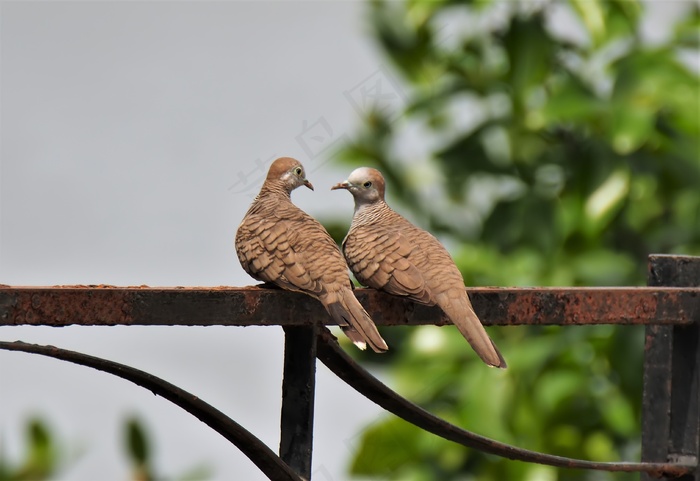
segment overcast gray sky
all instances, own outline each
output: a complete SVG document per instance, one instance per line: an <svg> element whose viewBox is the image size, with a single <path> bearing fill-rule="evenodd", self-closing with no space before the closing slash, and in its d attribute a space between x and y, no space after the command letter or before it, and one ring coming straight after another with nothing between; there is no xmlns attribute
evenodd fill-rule
<svg viewBox="0 0 700 481"><path fill-rule="evenodd" d="M333 148L360 123L359 111L366 107L362 89L383 82L390 99L401 100L364 32L363 5L357 2L1 2L0 7L0 135L0 283L34 285L105 283L119 285L248 285L254 283L241 269L232 246L236 229L271 160L286 154L303 161L317 191L296 191L293 197L298 205L317 217L341 210L350 219L352 207L351 197L328 189L347 176L348 168L332 160ZM172 476L201 461L211 464L218 480L264 480L255 467L224 439L166 401L128 383L91 370L29 355L0 352L0 441L8 454L17 455L22 424L29 414L42 413L74 453L62 479L77 481L126 480L126 465L118 444L122 419L132 411L143 415L156 441L157 466ZM281 386L282 336L280 328L2 328L1 339L53 344L120 361L159 375L219 407L277 450ZM380 410L337 381L320 365L317 400L315 479L341 481L361 427L376 418Z"/></svg>

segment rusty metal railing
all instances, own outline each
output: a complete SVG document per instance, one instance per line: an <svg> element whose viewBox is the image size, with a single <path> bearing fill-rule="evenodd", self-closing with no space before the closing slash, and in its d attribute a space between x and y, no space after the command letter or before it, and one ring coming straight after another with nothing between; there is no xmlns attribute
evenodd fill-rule
<svg viewBox="0 0 700 481"><path fill-rule="evenodd" d="M646 325L642 433L642 461L617 463L586 461L539 453L509 445L466 431L430 414L380 383L342 351L324 324L329 318L319 303L301 294L257 288L166 288L94 286L18 287L0 285L0 325L237 325L281 325L285 331L285 353L279 457L243 427L193 395L151 375L124 365L54 347L2 342L0 349L32 352L85 365L122 377L153 391L190 412L236 445L272 480L310 479L311 469L315 379L315 362L317 358L357 391L394 414L430 432L465 446L516 460L567 468L641 472L642 481L654 478L700 481L698 458L700 454L700 257L663 256L655 255L649 258L649 287L629 288L478 288L469 290L474 308L486 325L570 325L615 324ZM378 325L400 325L447 324L439 310L361 288L356 294Z"/></svg>

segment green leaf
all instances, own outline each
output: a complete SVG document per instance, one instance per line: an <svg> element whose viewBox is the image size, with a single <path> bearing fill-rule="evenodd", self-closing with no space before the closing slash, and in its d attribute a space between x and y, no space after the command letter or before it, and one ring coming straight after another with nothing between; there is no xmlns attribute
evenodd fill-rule
<svg viewBox="0 0 700 481"><path fill-rule="evenodd" d="M360 449L354 456L351 467L351 473L355 475L378 475L392 473L407 464L411 464L420 459L422 455L419 440L421 433L420 429L402 420L393 417L367 428L362 435ZM401 449L396 449L396 446L401 446Z"/></svg>
<svg viewBox="0 0 700 481"><path fill-rule="evenodd" d="M30 448L30 453L28 461L25 467L25 479L29 480L48 479L55 471L56 467L56 449L54 445L53 438L46 424L42 421L36 418L31 420L28 425Z"/></svg>
<svg viewBox="0 0 700 481"><path fill-rule="evenodd" d="M594 432L585 439L583 447L588 458L603 462L611 462L618 461L618 456L616 456L613 442L608 435L602 432Z"/></svg>
<svg viewBox="0 0 700 481"><path fill-rule="evenodd" d="M585 204L585 210L586 216L590 229L596 232L600 232L612 219L613 217L621 207L629 192L630 175L628 170L623 167L612 172L604 182L593 192L589 196Z"/></svg>
<svg viewBox="0 0 700 481"><path fill-rule="evenodd" d="M629 36L634 34L641 15L641 4L636 0L570 0L570 4L579 16L596 48L620 37Z"/></svg>
<svg viewBox="0 0 700 481"><path fill-rule="evenodd" d="M610 41L618 39L637 35L638 25L641 19L643 11L642 3L638 0L610 0L604 3L607 8L605 17L607 26L607 32L606 41Z"/></svg>
<svg viewBox="0 0 700 481"><path fill-rule="evenodd" d="M546 126L550 128L562 125L578 125L585 122L594 122L605 113L606 104L593 93L580 79L569 73L555 78L550 86L549 95L545 104L542 109L543 121Z"/></svg>
<svg viewBox="0 0 700 481"><path fill-rule="evenodd" d="M544 17L540 13L527 17L513 16L507 30L503 36L503 44L506 50L510 67L508 74L508 80L513 96L516 113L522 108L531 88L542 84L547 76L552 63L555 50L555 46L544 26Z"/></svg>
<svg viewBox="0 0 700 481"><path fill-rule="evenodd" d="M568 370L560 370L546 373L539 379L535 395L535 400L538 405L544 412L557 410L563 405L567 403L578 393L586 390L586 380L579 372Z"/></svg>
<svg viewBox="0 0 700 481"><path fill-rule="evenodd" d="M673 51L667 48L654 50L633 52L617 61L613 66L617 73L611 103L612 114L611 137L614 149L621 154L628 154L655 139L656 128L660 115L665 119L673 119L672 124L683 133L694 136L700 131L700 120L697 114L697 106L700 101L700 83L697 75L690 72L676 60ZM668 133L677 136L675 132Z"/></svg>
<svg viewBox="0 0 700 481"><path fill-rule="evenodd" d="M609 426L620 436L633 436L637 429L637 421L632 404L629 400L624 397L621 392L617 392L606 395L601 401L603 405L602 413L603 417Z"/></svg>
<svg viewBox="0 0 700 481"><path fill-rule="evenodd" d="M627 254L601 249L599 250L591 250L581 254L576 258L572 266L576 273L577 277L583 285L594 285L609 286L624 285L625 282L635 270L635 261Z"/></svg>
<svg viewBox="0 0 700 481"><path fill-rule="evenodd" d="M0 452L0 479L11 481L39 481L48 480L57 473L59 465L58 454L58 447L48 425L42 420L36 417L29 419L26 423L26 442L24 459L19 466L12 466L8 460L4 459L4 453Z"/></svg>
<svg viewBox="0 0 700 481"><path fill-rule="evenodd" d="M687 48L696 49L700 48L700 5L694 3L686 16L676 25L674 30L675 36L675 43L682 47Z"/></svg>
<svg viewBox="0 0 700 481"><path fill-rule="evenodd" d="M126 424L126 445L129 456L134 463L139 465L146 464L150 459L150 446L143 426L141 422L135 418L130 418Z"/></svg>
<svg viewBox="0 0 700 481"><path fill-rule="evenodd" d="M605 13L603 7L603 2L600 0L571 0L572 5L579 15L595 44L601 44L607 34L606 30Z"/></svg>

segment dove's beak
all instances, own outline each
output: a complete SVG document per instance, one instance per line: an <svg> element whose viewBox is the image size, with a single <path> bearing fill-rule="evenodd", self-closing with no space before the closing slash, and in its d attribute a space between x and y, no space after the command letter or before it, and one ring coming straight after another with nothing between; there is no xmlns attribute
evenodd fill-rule
<svg viewBox="0 0 700 481"><path fill-rule="evenodd" d="M307 180L305 178L303 184L308 188L313 191L314 191L314 188L312 184Z"/></svg>
<svg viewBox="0 0 700 481"><path fill-rule="evenodd" d="M346 189L348 189L350 185L348 181L346 180L331 187L331 190Z"/></svg>

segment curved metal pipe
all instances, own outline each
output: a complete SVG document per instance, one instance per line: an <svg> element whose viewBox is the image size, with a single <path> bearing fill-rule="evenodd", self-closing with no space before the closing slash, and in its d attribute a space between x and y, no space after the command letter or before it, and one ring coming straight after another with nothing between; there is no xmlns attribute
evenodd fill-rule
<svg viewBox="0 0 700 481"><path fill-rule="evenodd" d="M240 450L270 479L285 481L303 481L300 477L269 448L250 432L220 411L192 394L153 375L129 366L85 354L55 347L24 343L20 341L10 342L0 342L0 349L38 354L93 368L130 381L137 385L145 388L177 405L194 416L228 440Z"/></svg>
<svg viewBox="0 0 700 481"><path fill-rule="evenodd" d="M319 330L317 356L333 373L361 394L395 415L425 430L450 441L487 453L515 460L565 468L623 472L645 472L655 477L669 476L679 477L692 471L697 466L677 463L598 462L582 460L537 452L520 448L497 441L460 428L441 419L402 397L382 383L358 364L344 352L328 329Z"/></svg>

